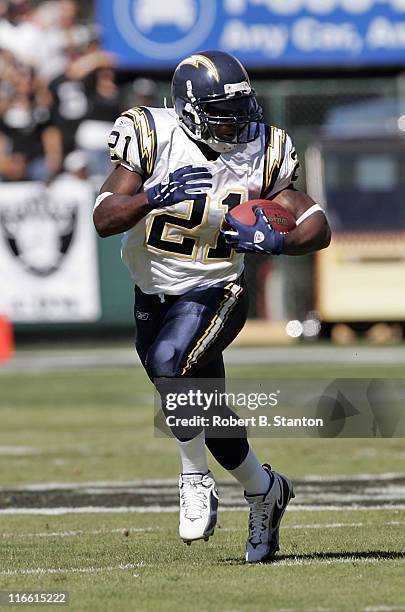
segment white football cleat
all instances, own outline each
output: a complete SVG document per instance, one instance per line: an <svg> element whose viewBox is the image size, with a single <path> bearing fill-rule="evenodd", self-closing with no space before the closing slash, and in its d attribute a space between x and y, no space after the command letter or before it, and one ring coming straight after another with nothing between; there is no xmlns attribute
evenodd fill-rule
<svg viewBox="0 0 405 612"><path fill-rule="evenodd" d="M286 477L271 470L270 466L264 463L263 468L268 472L270 479L270 483L268 491L263 495L254 495L250 496L245 494L245 498L250 507L249 522L249 529L246 550L246 562L251 563L257 563L271 560L279 549L279 526L285 510L290 500L295 497L293 490L292 484Z"/></svg>
<svg viewBox="0 0 405 612"><path fill-rule="evenodd" d="M179 481L180 503L180 513L179 534L185 543L190 544L195 540L203 539L207 541L211 535L213 535L217 520L218 494L215 481L211 472L204 474L181 474Z"/></svg>

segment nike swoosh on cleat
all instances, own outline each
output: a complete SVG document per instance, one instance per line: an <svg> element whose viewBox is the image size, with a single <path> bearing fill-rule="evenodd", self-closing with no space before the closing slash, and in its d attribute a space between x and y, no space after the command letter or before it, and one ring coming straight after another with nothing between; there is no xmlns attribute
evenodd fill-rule
<svg viewBox="0 0 405 612"><path fill-rule="evenodd" d="M211 506L214 511L216 511L218 507L218 496L213 493L215 492L211 491Z"/></svg>
<svg viewBox="0 0 405 612"><path fill-rule="evenodd" d="M278 508L282 508L283 507L284 497L283 492L284 494L284 486L283 488L284 483L283 479L279 478L278 477L280 492L279 497L276 501L276 503Z"/></svg>
<svg viewBox="0 0 405 612"><path fill-rule="evenodd" d="M216 524L217 518L217 514L216 514L218 506L218 499L214 494L212 490L211 493L211 507L212 511L211 511L209 523L205 529L205 532L208 533L213 530Z"/></svg>
<svg viewBox="0 0 405 612"><path fill-rule="evenodd" d="M288 503L289 499L289 492L290 490L287 482L281 479L281 493L280 497L276 502L276 506L273 513L272 522L272 526L273 530L277 526L281 519L283 513Z"/></svg>

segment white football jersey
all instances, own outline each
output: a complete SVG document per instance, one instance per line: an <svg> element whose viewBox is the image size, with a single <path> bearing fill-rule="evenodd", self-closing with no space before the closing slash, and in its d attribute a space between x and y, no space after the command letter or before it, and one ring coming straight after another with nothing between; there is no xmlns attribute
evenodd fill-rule
<svg viewBox="0 0 405 612"><path fill-rule="evenodd" d="M269 198L288 186L297 178L298 161L291 139L282 129L261 124L259 138L246 145L238 145L232 152L220 155L216 161L208 161L195 143L186 134L180 126L173 109L138 107L124 112L116 121L109 138L109 145L112 162L143 175L145 190L159 183L175 170L188 165L206 167L212 174L212 189L195 201L191 200L153 210L123 235L122 258L129 269L135 283L147 294L181 294L193 288L208 286L221 281L231 281L239 278L244 266L244 257L227 246L219 231L225 213L231 208L245 201L261 198Z"/></svg>

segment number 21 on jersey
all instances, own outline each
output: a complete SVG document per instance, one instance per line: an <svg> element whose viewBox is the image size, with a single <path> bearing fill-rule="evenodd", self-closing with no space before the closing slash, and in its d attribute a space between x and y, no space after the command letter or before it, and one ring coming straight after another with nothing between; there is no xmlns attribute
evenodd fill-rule
<svg viewBox="0 0 405 612"><path fill-rule="evenodd" d="M175 212L171 213L164 211L157 213L148 222L146 232L145 247L153 251L177 258L189 260L195 260L201 238L199 231L206 225L210 209L214 208L222 210L224 214L247 199L247 194L245 190L235 188L227 192L213 202L206 194L194 201L186 201L187 209L185 213ZM219 221L218 227L213 229L213 235L212 242L206 244L203 251L202 263L211 263L232 258L232 249L227 246L223 237L219 230L221 222Z"/></svg>

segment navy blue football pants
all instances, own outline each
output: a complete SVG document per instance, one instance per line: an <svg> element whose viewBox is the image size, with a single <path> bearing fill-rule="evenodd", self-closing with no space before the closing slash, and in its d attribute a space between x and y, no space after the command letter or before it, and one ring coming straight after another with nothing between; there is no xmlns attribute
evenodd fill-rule
<svg viewBox="0 0 405 612"><path fill-rule="evenodd" d="M176 378L176 385L183 380L185 385L189 379L212 379L217 389L224 390L224 381L225 373L222 352L235 338L244 325L247 317L248 300L245 286L242 279L232 282L224 282L205 288L194 289L182 295L164 295L162 300L159 295L148 295L141 291L139 287L135 287L135 307L136 349L148 375L162 396L162 408L165 413L164 389L165 383ZM232 470L239 466L245 458L249 449L245 428L241 427L224 434L222 438L215 432L206 431L206 445L216 459L225 469ZM201 432L201 427L187 428L187 432L180 428L171 427L173 435L181 440L193 438ZM222 416L234 414L227 406L223 405L219 409ZM192 416L193 410L190 406L185 408L184 416Z"/></svg>

